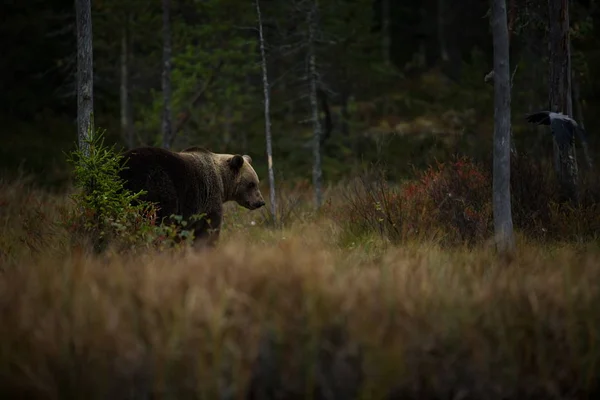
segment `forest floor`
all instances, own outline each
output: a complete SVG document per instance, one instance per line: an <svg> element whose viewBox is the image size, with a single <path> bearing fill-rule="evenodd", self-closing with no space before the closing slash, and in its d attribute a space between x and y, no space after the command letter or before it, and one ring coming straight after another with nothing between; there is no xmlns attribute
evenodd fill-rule
<svg viewBox="0 0 600 400"><path fill-rule="evenodd" d="M328 205L316 213L310 207L311 192L300 193L294 206L288 201L283 228L274 228L266 224L260 211L248 211L228 204L222 236L216 249L199 253L189 251L91 257L82 248L71 245L66 231L58 225L67 203L66 195L41 192L19 181L2 183L0 198L0 312L0 392L3 398L25 397L35 399L229 398L406 399L464 399L587 398L598 393L600 360L600 288L600 248L590 243L538 243L518 234L518 252L512 260L499 260L488 241L473 245L442 246L437 241L411 240L395 243L376 233L353 238L336 219L335 190L327 191Z"/></svg>

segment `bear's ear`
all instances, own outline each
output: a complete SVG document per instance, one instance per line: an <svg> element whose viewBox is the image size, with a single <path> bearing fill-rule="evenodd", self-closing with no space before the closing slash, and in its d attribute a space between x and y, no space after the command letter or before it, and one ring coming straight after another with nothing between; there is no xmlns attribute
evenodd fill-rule
<svg viewBox="0 0 600 400"><path fill-rule="evenodd" d="M248 155L243 155L243 157L248 164L252 164L252 158Z"/></svg>
<svg viewBox="0 0 600 400"><path fill-rule="evenodd" d="M242 156L238 155L235 155L229 159L228 162L231 168L237 171L238 170L241 168L244 162L244 158Z"/></svg>

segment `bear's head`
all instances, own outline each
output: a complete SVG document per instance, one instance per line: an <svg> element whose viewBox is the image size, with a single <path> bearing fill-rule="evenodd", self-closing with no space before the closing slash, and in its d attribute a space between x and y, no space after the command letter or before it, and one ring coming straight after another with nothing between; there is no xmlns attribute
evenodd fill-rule
<svg viewBox="0 0 600 400"><path fill-rule="evenodd" d="M227 163L230 170L233 174L233 182L234 186L232 194L232 199L242 206L250 210L254 210L266 205L259 188L259 179L257 174L251 164L252 160L250 156L246 155L233 155L227 159Z"/></svg>

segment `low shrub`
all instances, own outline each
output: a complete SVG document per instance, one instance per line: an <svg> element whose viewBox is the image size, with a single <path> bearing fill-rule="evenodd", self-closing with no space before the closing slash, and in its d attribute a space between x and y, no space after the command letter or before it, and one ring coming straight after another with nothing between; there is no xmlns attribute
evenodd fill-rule
<svg viewBox="0 0 600 400"><path fill-rule="evenodd" d="M342 192L344 202L335 213L335 217L352 235L359 236L367 232L375 232L394 242L411 238L428 239L436 239L445 244L463 244L472 245L484 239L488 233L491 225L491 190L489 176L468 158L457 158L448 163L439 163L418 174L415 179L400 185L391 185L387 180L383 169L373 168L345 186Z"/></svg>
<svg viewBox="0 0 600 400"><path fill-rule="evenodd" d="M435 165L415 174L415 178L401 184L392 184L387 180L385 170L376 166L366 170L357 178L343 185L341 191L342 202L331 208L334 218L351 238L361 238L374 233L394 242L410 239L417 240L434 240L441 244L452 245L473 245L487 239L493 230L492 187L491 171L465 157L455 157L452 161ZM511 161L511 193L513 224L516 230L522 232L529 238L542 241L583 242L596 239L600 230L600 181L592 174L585 174L580 181L580 200L578 204L559 203L559 188L553 169L543 160L535 159L525 154L520 154Z"/></svg>
<svg viewBox="0 0 600 400"><path fill-rule="evenodd" d="M491 199L491 181L488 175L482 168L466 157L457 157L449 163L439 163L434 167L430 167L424 172L419 174L416 181L408 183L403 189L401 197L406 204L408 227L409 233L425 229L442 232L443 243L456 244L464 243L470 245L480 242L486 238L491 227L492 216Z"/></svg>
<svg viewBox="0 0 600 400"><path fill-rule="evenodd" d="M68 161L74 166L75 186L77 190L71 197L73 205L64 222L67 229L76 243L85 245L91 244L96 252L101 252L113 246L117 251L124 251L150 247L162 248L183 246L190 243L193 237L191 232L181 228L186 226L187 221L182 221L180 216L173 216L172 222L166 224L156 220L157 205L139 199L145 192L132 193L123 187L123 182L118 175L120 170L127 167L122 164L122 156L112 147L105 147L101 131L86 140L90 153L86 155L80 147L68 155Z"/></svg>
<svg viewBox="0 0 600 400"><path fill-rule="evenodd" d="M333 217L334 221L342 225L348 234L357 238L369 233L374 232L393 241L401 240L403 236L402 214L398 191L390 187L383 170L371 167L356 178L348 182L343 183L340 192L340 203L327 202L325 206Z"/></svg>

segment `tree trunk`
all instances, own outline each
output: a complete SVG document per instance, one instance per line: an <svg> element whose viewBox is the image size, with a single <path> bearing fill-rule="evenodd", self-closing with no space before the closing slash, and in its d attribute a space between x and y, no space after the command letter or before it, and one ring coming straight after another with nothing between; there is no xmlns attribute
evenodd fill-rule
<svg viewBox="0 0 600 400"><path fill-rule="evenodd" d="M440 57L443 63L449 62L449 57L446 42L445 22L444 17L446 13L445 10L445 0L437 0L437 14L438 34L438 38L440 53Z"/></svg>
<svg viewBox="0 0 600 400"><path fill-rule="evenodd" d="M510 189L510 172L511 112L510 107L511 101L508 32L507 26L506 0L493 0L492 13L492 25L494 61L494 139L493 162L493 203L494 225L496 244L499 252L503 254L510 254L514 252L515 248L511 208Z"/></svg>
<svg viewBox="0 0 600 400"><path fill-rule="evenodd" d="M91 5L90 0L76 0L75 4L76 12L77 46L77 118L78 140L79 146L85 155L89 155L89 147L85 140L91 138L94 132L93 113L93 57L92 34Z"/></svg>
<svg viewBox="0 0 600 400"><path fill-rule="evenodd" d="M163 143L164 148L170 148L172 132L171 115L171 39L170 16L170 0L162 0L163 16L163 64L162 79L163 103L162 129Z"/></svg>
<svg viewBox="0 0 600 400"><path fill-rule="evenodd" d="M268 160L268 175L270 191L270 210L274 222L277 223L275 187L275 182L273 165L272 150L271 128L270 113L270 91L268 78L266 58L263 31L262 19L259 0L255 0L258 23L260 44L262 75L263 80L264 102L265 130L267 156Z"/></svg>
<svg viewBox="0 0 600 400"><path fill-rule="evenodd" d="M516 0L510 0L509 6L508 21L508 32L509 52L510 50L510 46L513 35L515 30L515 26L517 15L517 9Z"/></svg>
<svg viewBox="0 0 600 400"><path fill-rule="evenodd" d="M228 100L223 108L223 144L227 147L231 143L232 135L232 108L231 104Z"/></svg>
<svg viewBox="0 0 600 400"><path fill-rule="evenodd" d="M550 52L549 95L550 111L560 112L572 117L571 78L569 23L569 11L568 0L549 0L549 15L550 39L549 48ZM578 199L577 186L578 172L574 140L568 145L561 148L554 139L553 147L554 147L555 166L561 186L561 201L566 200L577 203Z"/></svg>
<svg viewBox="0 0 600 400"><path fill-rule="evenodd" d="M120 103L121 113L121 130L123 139L125 140L129 149L133 148L133 138L134 140L132 117L131 113L132 109L130 94L131 90L130 85L130 66L131 62L130 58L131 48L130 25L130 15L128 11L122 28L121 39L121 57L120 61L121 65Z"/></svg>
<svg viewBox="0 0 600 400"><path fill-rule="evenodd" d="M350 135L350 130L349 126L350 118L348 106L349 100L349 96L346 89L342 90L341 103L341 112L340 110L341 116L340 127L343 138L348 138Z"/></svg>
<svg viewBox="0 0 600 400"><path fill-rule="evenodd" d="M322 135L321 130L322 130L319 115L319 110L317 93L319 76L318 76L315 45L315 39L317 28L316 23L317 4L315 0L313 1L308 12L308 60L310 87L310 92L309 96L312 113L312 118L314 135L313 140L313 182L316 208L319 209L322 204L322 176L321 153L320 144Z"/></svg>
<svg viewBox="0 0 600 400"><path fill-rule="evenodd" d="M382 0L381 9L382 14L381 18L382 24L382 57L385 64L390 64L391 46L391 40L390 17L390 0Z"/></svg>
<svg viewBox="0 0 600 400"><path fill-rule="evenodd" d="M583 129L585 129L583 110L581 99L579 80L576 75L573 78L573 93L576 118L578 125ZM592 170L593 166L593 162L590 153L588 145L587 138L578 130L586 164L588 169Z"/></svg>

